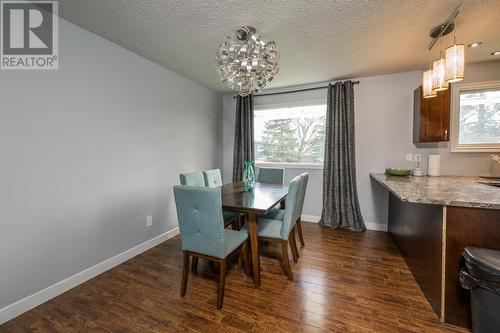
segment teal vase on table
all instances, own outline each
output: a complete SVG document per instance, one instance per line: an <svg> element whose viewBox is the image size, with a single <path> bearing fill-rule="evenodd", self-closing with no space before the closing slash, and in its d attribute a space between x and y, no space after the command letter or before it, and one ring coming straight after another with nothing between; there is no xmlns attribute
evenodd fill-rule
<svg viewBox="0 0 500 333"><path fill-rule="evenodd" d="M244 189L245 192L249 192L252 191L255 185L256 181L253 165L253 161L244 161L243 181Z"/></svg>

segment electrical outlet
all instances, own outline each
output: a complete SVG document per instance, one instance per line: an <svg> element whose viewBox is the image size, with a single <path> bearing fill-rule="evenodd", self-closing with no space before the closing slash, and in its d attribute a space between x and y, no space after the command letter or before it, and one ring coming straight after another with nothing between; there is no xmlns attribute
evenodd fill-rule
<svg viewBox="0 0 500 333"><path fill-rule="evenodd" d="M146 227L148 227L152 226L153 220L152 216L147 216Z"/></svg>
<svg viewBox="0 0 500 333"><path fill-rule="evenodd" d="M421 162L421 154L414 154L414 161L417 162Z"/></svg>
<svg viewBox="0 0 500 333"><path fill-rule="evenodd" d="M411 153L407 153L406 156L406 161L410 162L413 161L413 155Z"/></svg>

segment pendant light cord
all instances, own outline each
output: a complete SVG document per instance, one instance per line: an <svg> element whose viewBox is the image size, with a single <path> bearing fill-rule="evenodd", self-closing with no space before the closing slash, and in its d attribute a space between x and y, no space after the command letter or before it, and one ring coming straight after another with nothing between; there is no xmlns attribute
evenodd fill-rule
<svg viewBox="0 0 500 333"><path fill-rule="evenodd" d="M458 15L457 15L454 20L453 38L453 44L456 45L456 35L457 25Z"/></svg>
<svg viewBox="0 0 500 333"><path fill-rule="evenodd" d="M442 35L439 39L439 59L442 59L442 43L441 39L442 41Z"/></svg>

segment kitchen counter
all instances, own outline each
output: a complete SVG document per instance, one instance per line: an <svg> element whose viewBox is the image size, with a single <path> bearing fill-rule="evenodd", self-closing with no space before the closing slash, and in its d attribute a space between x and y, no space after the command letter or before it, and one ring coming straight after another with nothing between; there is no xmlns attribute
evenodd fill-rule
<svg viewBox="0 0 500 333"><path fill-rule="evenodd" d="M480 183L498 183L500 182L476 177L449 176L433 177L399 177L376 173L369 175L389 191L388 210L388 231L428 301L441 321L464 327L470 327L470 310L469 293L461 287L458 278L460 270L464 265L462 255L465 247L472 246L500 250L500 188Z"/></svg>
<svg viewBox="0 0 500 333"><path fill-rule="evenodd" d="M494 209L500 209L500 187L493 186L479 183L477 182L490 183L496 183L493 181L477 177L453 176L449 176L431 177L427 176L417 177L414 176L402 177L386 175L381 173L371 173L370 176L385 187L403 202L431 204L446 206Z"/></svg>

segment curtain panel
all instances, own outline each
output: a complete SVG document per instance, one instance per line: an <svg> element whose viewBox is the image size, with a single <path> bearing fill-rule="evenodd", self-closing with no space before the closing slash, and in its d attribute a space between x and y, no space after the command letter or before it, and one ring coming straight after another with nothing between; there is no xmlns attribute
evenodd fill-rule
<svg viewBox="0 0 500 333"><path fill-rule="evenodd" d="M255 161L254 134L254 115L253 96L249 95L244 97L238 95L236 103L235 136L234 134L233 163L233 182L238 181L242 181L243 171L243 162L248 160Z"/></svg>
<svg viewBox="0 0 500 333"><path fill-rule="evenodd" d="M356 177L355 146L354 85L352 81L336 82L328 87L325 145L323 177L323 207L320 224L334 228L342 228L357 231L362 231L366 229L360 209L357 190Z"/></svg>

